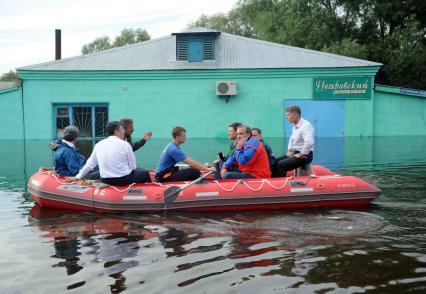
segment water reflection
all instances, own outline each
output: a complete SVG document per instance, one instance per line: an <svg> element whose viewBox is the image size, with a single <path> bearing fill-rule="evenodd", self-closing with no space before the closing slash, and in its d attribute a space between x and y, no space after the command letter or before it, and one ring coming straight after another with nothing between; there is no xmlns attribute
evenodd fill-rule
<svg viewBox="0 0 426 294"><path fill-rule="evenodd" d="M6 164L0 165L0 195L3 203L0 208L1 234L0 282L4 293L84 291L89 292L100 292L199 293L261 293L282 292L299 293L352 292L401 293L409 291L423 293L426 289L426 137L399 138L347 138L339 142L324 139L317 142L315 161L339 172L358 176L380 187L384 194L365 210L322 210L185 214L140 214L106 215L48 210L35 207L25 192L26 179L40 167L52 165L52 152L47 148L49 141L0 141L0 160ZM228 140L215 140L191 139L183 146L186 152L200 161L211 161L218 151L227 151ZM168 140L153 140L136 153L139 165L154 168L158 157ZM266 141L278 154L286 148L283 139L270 139Z"/></svg>
<svg viewBox="0 0 426 294"><path fill-rule="evenodd" d="M329 266L321 263L329 259L329 248L355 242L363 236L381 229L384 225L381 218L367 212L354 211L320 210L309 213L291 212L284 214L277 212L266 212L231 214L192 214L184 216L178 214L166 215L142 215L132 214L108 216L86 213L68 213L57 210L45 209L35 206L30 210L29 223L42 238L51 241L55 254L50 257L61 261L53 263L52 267L65 267L67 275L74 275L88 265L81 261L82 255L85 260L98 266L94 269L97 276L107 275L115 280L110 292L117 293L128 288L127 280L135 274L132 270L139 270L148 266L151 274L166 271L174 274L168 276L172 287L193 287L198 290L205 289L204 281L209 281L216 276L226 276L229 283L220 285L225 288L265 276L299 277L308 278L315 269ZM85 285L86 281L66 286L70 289ZM152 284L153 280L140 280L139 284ZM344 286L344 278L339 285Z"/></svg>

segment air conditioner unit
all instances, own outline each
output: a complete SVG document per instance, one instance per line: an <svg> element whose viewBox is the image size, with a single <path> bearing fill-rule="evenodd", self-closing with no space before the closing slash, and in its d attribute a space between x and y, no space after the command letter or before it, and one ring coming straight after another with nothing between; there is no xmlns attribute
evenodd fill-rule
<svg viewBox="0 0 426 294"><path fill-rule="evenodd" d="M216 95L227 95L231 96L233 95L237 95L237 82L235 81L216 81Z"/></svg>

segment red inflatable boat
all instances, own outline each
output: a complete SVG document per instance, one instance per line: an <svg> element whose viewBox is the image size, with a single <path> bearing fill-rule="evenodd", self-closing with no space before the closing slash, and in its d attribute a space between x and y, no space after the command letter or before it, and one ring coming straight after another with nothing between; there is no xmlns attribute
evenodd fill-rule
<svg viewBox="0 0 426 294"><path fill-rule="evenodd" d="M313 165L311 176L292 176L281 178L233 180L214 180L205 175L196 181L188 182L136 184L124 187L107 186L97 181L66 183L64 178L56 176L53 171L42 169L31 177L28 183L28 192L39 206L46 207L101 212L120 212L131 211L135 212L172 210L191 211L213 211L300 208L313 207L353 207L366 205L379 196L381 192L378 188L356 177L335 174L331 171L321 166Z"/></svg>

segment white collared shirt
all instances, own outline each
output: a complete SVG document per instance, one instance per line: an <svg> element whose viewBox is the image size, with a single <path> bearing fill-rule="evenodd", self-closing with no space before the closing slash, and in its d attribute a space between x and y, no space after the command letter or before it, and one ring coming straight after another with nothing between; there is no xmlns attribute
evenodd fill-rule
<svg viewBox="0 0 426 294"><path fill-rule="evenodd" d="M116 178L128 175L136 168L136 159L130 144L116 136L110 136L107 138L102 140L96 144L91 155L84 166L79 172L76 177L77 179L81 179L98 165L99 165L99 169L101 178Z"/></svg>
<svg viewBox="0 0 426 294"><path fill-rule="evenodd" d="M315 137L313 125L309 122L301 117L297 124L293 126L292 134L289 141L288 148L289 150L298 151L303 154L307 155L314 150Z"/></svg>

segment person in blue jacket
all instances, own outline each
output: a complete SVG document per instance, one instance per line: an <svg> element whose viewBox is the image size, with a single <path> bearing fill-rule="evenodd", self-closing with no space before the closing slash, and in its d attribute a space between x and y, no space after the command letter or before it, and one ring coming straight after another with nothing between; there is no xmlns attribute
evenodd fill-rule
<svg viewBox="0 0 426 294"><path fill-rule="evenodd" d="M85 158L76 147L77 138L79 134L79 129L74 126L67 126L63 132L63 139L56 142L54 158L55 164L55 170L58 175L66 177L73 176L77 175L80 169L84 166L86 162ZM88 174L85 178L90 179L99 179L100 177L99 170L97 169Z"/></svg>
<svg viewBox="0 0 426 294"><path fill-rule="evenodd" d="M270 146L264 142L262 135L261 129L257 128L252 128L252 136L256 138L263 144L265 148L267 153L270 166L272 172L274 166L275 166L276 159L274 154Z"/></svg>

